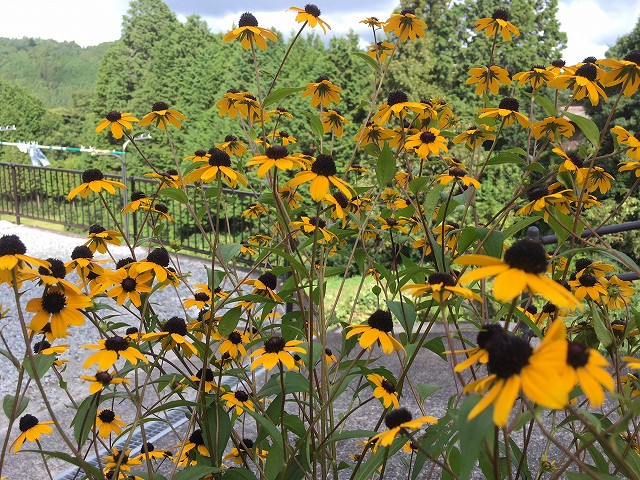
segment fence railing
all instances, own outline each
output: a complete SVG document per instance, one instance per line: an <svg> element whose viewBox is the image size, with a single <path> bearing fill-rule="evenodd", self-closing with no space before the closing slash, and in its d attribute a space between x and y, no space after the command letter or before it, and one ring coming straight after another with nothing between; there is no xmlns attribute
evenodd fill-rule
<svg viewBox="0 0 640 480"><path fill-rule="evenodd" d="M86 231L91 224L100 224L107 228L114 228L113 221L101 201L92 196L85 199L77 197L71 201L67 200L67 192L82 183L82 171L8 163L0 163L0 214L13 216L18 224L25 218ZM196 186L187 186L187 193L195 212L205 211L201 208L206 200L212 205L213 226L228 243L241 243L257 232L257 222L241 215L256 199L252 192L226 190L224 203L220 206L221 214L219 219L215 218L214 198L208 199ZM168 223L160 235L162 242L179 244L186 251L205 254L210 253L209 244L183 204L159 196L158 201L168 206L168 213L175 221ZM158 182L152 179L140 177L127 177L128 193L140 191L151 197L158 193ZM138 211L133 213L129 223L129 234L143 239L152 236L151 226L143 221L146 211ZM105 199L109 207L119 220L123 217L118 214L124 206L125 199L123 195L106 195ZM211 222L205 214L201 220L207 235L212 236ZM104 174L106 179L123 181L119 175Z"/></svg>

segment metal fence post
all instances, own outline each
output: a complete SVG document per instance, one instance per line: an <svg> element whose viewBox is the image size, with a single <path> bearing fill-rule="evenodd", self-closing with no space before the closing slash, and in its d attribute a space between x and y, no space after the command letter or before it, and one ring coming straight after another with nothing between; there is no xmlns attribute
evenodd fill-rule
<svg viewBox="0 0 640 480"><path fill-rule="evenodd" d="M15 210L16 223L20 225L20 208L19 197L17 187L17 173L15 164L11 164L12 189L13 193Z"/></svg>

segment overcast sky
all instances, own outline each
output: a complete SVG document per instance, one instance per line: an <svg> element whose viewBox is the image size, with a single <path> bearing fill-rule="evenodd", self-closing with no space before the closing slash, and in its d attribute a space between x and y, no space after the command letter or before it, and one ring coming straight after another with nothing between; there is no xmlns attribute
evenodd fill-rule
<svg viewBox="0 0 640 480"><path fill-rule="evenodd" d="M29 37L50 38L60 41L74 41L83 47L119 38L122 15L126 13L129 0L0 0L0 36L15 38ZM558 15L563 30L568 34L568 47L563 56L568 63L575 63L590 55L601 58L618 37L632 30L640 14L640 0L559 0L560 7ZM295 13L284 11L295 3L290 0L223 0L167 0L167 4L182 19L190 14L198 14L207 21L212 31L228 31L243 11L251 11L257 18L261 27L274 27L286 34L300 27L294 21ZM332 26L332 34L344 34L351 28L365 36L368 28L357 22L372 15L385 20L399 1L393 0L318 0L317 4L322 10L322 18Z"/></svg>

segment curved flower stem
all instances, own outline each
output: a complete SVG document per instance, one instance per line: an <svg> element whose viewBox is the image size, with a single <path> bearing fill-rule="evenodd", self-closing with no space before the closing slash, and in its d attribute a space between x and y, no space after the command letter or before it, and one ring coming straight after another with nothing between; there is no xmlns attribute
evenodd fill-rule
<svg viewBox="0 0 640 480"><path fill-rule="evenodd" d="M112 211L106 201L102 192L98 192L98 193L103 205L110 216L114 222L119 232L122 236L134 259L136 258L134 248L131 244L124 231L119 221L115 217Z"/></svg>
<svg viewBox="0 0 640 480"><path fill-rule="evenodd" d="M282 60L266 94L267 97L271 93L279 76L284 65L294 45L301 34L303 30L306 26L308 22L305 21L300 29L292 40Z"/></svg>

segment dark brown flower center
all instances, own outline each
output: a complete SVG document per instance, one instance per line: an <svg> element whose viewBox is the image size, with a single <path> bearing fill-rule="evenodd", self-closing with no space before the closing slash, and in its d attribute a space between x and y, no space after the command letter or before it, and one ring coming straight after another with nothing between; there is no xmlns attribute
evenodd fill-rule
<svg viewBox="0 0 640 480"><path fill-rule="evenodd" d="M262 283L268 288L272 290L275 290L277 286L277 278L273 273L269 272L264 272L259 278L258 276L258 280Z"/></svg>
<svg viewBox="0 0 640 480"><path fill-rule="evenodd" d="M26 247L17 235L3 235L0 239L0 256L9 255L24 255L26 252Z"/></svg>
<svg viewBox="0 0 640 480"><path fill-rule="evenodd" d="M39 422L38 418L32 415L28 414L27 414L20 418L19 424L19 428L21 432L25 432L32 428L36 426Z"/></svg>
<svg viewBox="0 0 640 480"><path fill-rule="evenodd" d="M519 107L519 103L515 98L509 97L505 97L500 101L499 106L500 109L504 109L516 112L518 112Z"/></svg>
<svg viewBox="0 0 640 480"><path fill-rule="evenodd" d="M205 444L203 439L202 432L199 428L193 431L193 432L189 437L189 442L193 443L197 446L202 446Z"/></svg>
<svg viewBox="0 0 640 480"><path fill-rule="evenodd" d="M510 267L519 269L531 274L541 274L545 272L547 268L547 256L543 246L539 243L528 239L523 239L518 241L505 252L504 260Z"/></svg>
<svg viewBox="0 0 640 480"><path fill-rule="evenodd" d="M323 219L313 216L309 218L309 223L314 226L318 228L322 228L322 229L326 227L326 223Z"/></svg>
<svg viewBox="0 0 640 480"><path fill-rule="evenodd" d="M43 339L33 345L33 350L35 354L37 354L51 347L51 345L48 341Z"/></svg>
<svg viewBox="0 0 640 480"><path fill-rule="evenodd" d="M203 379L202 378L204 372L204 375L205 381L210 382L214 380L214 377L213 372L210 368L206 368L203 373L203 369L202 368L197 371L195 376L199 379Z"/></svg>
<svg viewBox="0 0 640 480"><path fill-rule="evenodd" d="M412 417L411 413L405 408L401 408L390 411L386 416L385 419L385 424L388 429L393 429L398 427L403 424L411 421Z"/></svg>
<svg viewBox="0 0 640 480"><path fill-rule="evenodd" d="M396 389L393 383L387 379L383 379L381 382L381 386L387 393L392 394L396 392Z"/></svg>
<svg viewBox="0 0 640 480"><path fill-rule="evenodd" d="M486 350L492 341L500 337L505 335L504 329L498 324L484 324L479 332L477 336L477 345L481 348Z"/></svg>
<svg viewBox="0 0 640 480"><path fill-rule="evenodd" d="M398 90L393 90L388 94L387 101L387 105L390 106L396 105L396 104L408 102L408 98L407 94L402 91Z"/></svg>
<svg viewBox="0 0 640 480"><path fill-rule="evenodd" d="M566 64L566 62L562 59L557 59L552 62L552 66L557 68L561 68L565 66Z"/></svg>
<svg viewBox="0 0 640 480"><path fill-rule="evenodd" d="M389 311L378 310L369 317L367 322L370 327L374 328L387 333L393 331L393 322L391 314Z"/></svg>
<svg viewBox="0 0 640 480"><path fill-rule="evenodd" d="M581 275L579 279L579 283L583 286L588 288L593 287L598 283L597 279L595 276L589 275L583 275L585 274Z"/></svg>
<svg viewBox="0 0 640 480"><path fill-rule="evenodd" d="M287 157L288 153L287 149L285 147L281 146L268 147L265 153L268 158L272 160L275 160Z"/></svg>
<svg viewBox="0 0 640 480"><path fill-rule="evenodd" d="M179 317L175 316L168 319L165 323L162 330L171 334L177 334L183 336L187 334L187 326L185 320Z"/></svg>
<svg viewBox="0 0 640 480"><path fill-rule="evenodd" d="M66 276L66 268L64 264L61 260L52 258L47 258L47 260L50 264L49 268L41 266L37 269L40 275L46 275L51 276L62 279Z"/></svg>
<svg viewBox="0 0 640 480"><path fill-rule="evenodd" d="M431 132L426 131L428 132L423 132L421 133L419 139L420 137L421 142L426 144L433 143L436 139L436 135Z"/></svg>
<svg viewBox="0 0 640 480"><path fill-rule="evenodd" d="M209 295L205 292L199 292L194 295L195 300L201 302L206 302L210 300L210 299Z"/></svg>
<svg viewBox="0 0 640 480"><path fill-rule="evenodd" d="M237 345L242 343L242 336L238 331L234 331L229 334L228 339L233 344Z"/></svg>
<svg viewBox="0 0 640 480"><path fill-rule="evenodd" d="M94 257L91 251L88 247L84 245L80 245L75 247L72 252L71 257L73 260L82 258L86 259L90 259Z"/></svg>
<svg viewBox="0 0 640 480"><path fill-rule="evenodd" d="M127 340L122 337L118 336L114 336L109 338L105 340L104 347L106 350L115 351L117 352L126 350L129 346Z"/></svg>
<svg viewBox="0 0 640 480"><path fill-rule="evenodd" d="M164 247L160 247L152 250L147 257L147 261L151 262L164 267L168 266L170 262L170 258L167 251Z"/></svg>
<svg viewBox="0 0 640 480"><path fill-rule="evenodd" d="M63 293L56 291L50 291L43 294L41 301L41 305L43 310L49 314L55 315L61 312L66 306L66 297Z"/></svg>
<svg viewBox="0 0 640 480"><path fill-rule="evenodd" d="M167 110L169 109L168 103L167 105L165 102L155 102L152 107L152 111L157 112Z"/></svg>
<svg viewBox="0 0 640 480"><path fill-rule="evenodd" d="M278 353L284 350L286 343L282 337L276 336L268 339L264 344L264 348L266 353Z"/></svg>
<svg viewBox="0 0 640 480"><path fill-rule="evenodd" d="M510 16L509 12L505 9L498 9L493 12L492 17L495 20L501 20L508 21L510 20Z"/></svg>
<svg viewBox="0 0 640 480"><path fill-rule="evenodd" d="M110 423L115 420L115 414L112 410L108 409L104 409L98 414L98 418L104 423Z"/></svg>
<svg viewBox="0 0 640 480"><path fill-rule="evenodd" d="M89 234L96 234L104 232L106 230L103 226L96 224L94 224L89 227Z"/></svg>
<svg viewBox="0 0 640 480"><path fill-rule="evenodd" d="M549 195L549 191L547 187L539 187L541 188L536 188L532 190L528 193L528 198L530 202L535 201L545 197L545 196Z"/></svg>
<svg viewBox="0 0 640 480"><path fill-rule="evenodd" d="M100 371L95 374L96 381L104 385L108 384L112 381L112 377L108 372L104 371Z"/></svg>
<svg viewBox="0 0 640 480"><path fill-rule="evenodd" d="M241 402L245 402L249 399L249 395L244 391L242 390L238 390L234 392L234 396L237 400Z"/></svg>
<svg viewBox="0 0 640 480"><path fill-rule="evenodd" d="M451 275L447 273L441 272L436 272L431 274L430 274L427 281L431 285L435 285L442 284L445 286L455 286L456 282L455 278Z"/></svg>
<svg viewBox="0 0 640 480"><path fill-rule="evenodd" d="M114 111L110 111L112 112L107 113L105 117L109 122L116 122L122 118L122 114L120 112Z"/></svg>
<svg viewBox="0 0 640 480"><path fill-rule="evenodd" d="M640 51L636 50L634 50L625 55L623 59L623 60L633 62L637 64L638 65L640 65Z"/></svg>
<svg viewBox="0 0 640 480"><path fill-rule="evenodd" d="M334 159L329 155L323 154L319 154L315 161L313 163L311 167L311 171L319 175L328 177L336 175L337 171L336 165Z"/></svg>
<svg viewBox="0 0 640 480"><path fill-rule="evenodd" d="M135 291L135 290L137 286L137 281L131 277L127 277L121 282L121 286L124 291L128 293Z"/></svg>
<svg viewBox="0 0 640 480"><path fill-rule="evenodd" d="M571 341L568 342L567 359L567 363L575 369L586 366L588 362L589 358L589 353L588 348L578 343Z"/></svg>
<svg viewBox="0 0 640 480"><path fill-rule="evenodd" d="M305 12L315 17L319 17L321 15L321 11L316 5L312 4L306 4L304 8Z"/></svg>
<svg viewBox="0 0 640 480"><path fill-rule="evenodd" d="M597 67L591 63L586 63L578 68L575 73L576 76L580 76L586 78L592 82L596 80L597 76Z"/></svg>
<svg viewBox="0 0 640 480"><path fill-rule="evenodd" d="M401 16L402 15L406 15L408 14L415 15L415 10L412 8L405 8L400 11Z"/></svg>
<svg viewBox="0 0 640 480"><path fill-rule="evenodd" d="M529 363L529 359L533 351L530 345L524 339L511 335L499 336L492 340L486 348L489 354L488 369L489 373L496 374L498 378L506 379L513 375L519 374L524 367Z"/></svg>
<svg viewBox="0 0 640 480"><path fill-rule="evenodd" d="M212 147L208 152L210 155L208 162L210 166L216 166L221 167L219 166L231 167L231 162L230 157L225 151L221 150L216 147Z"/></svg>
<svg viewBox="0 0 640 480"><path fill-rule="evenodd" d="M241 15L238 25L240 27L256 27L258 26L258 22L256 18L253 14L249 12L246 12Z"/></svg>
<svg viewBox="0 0 640 480"><path fill-rule="evenodd" d="M98 169L88 169L84 171L82 175L82 179L83 183L89 183L93 181L97 181L105 179L104 178L104 176L102 172Z"/></svg>

